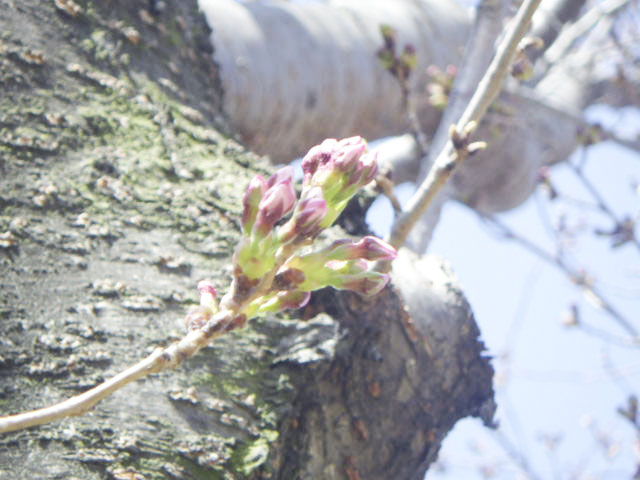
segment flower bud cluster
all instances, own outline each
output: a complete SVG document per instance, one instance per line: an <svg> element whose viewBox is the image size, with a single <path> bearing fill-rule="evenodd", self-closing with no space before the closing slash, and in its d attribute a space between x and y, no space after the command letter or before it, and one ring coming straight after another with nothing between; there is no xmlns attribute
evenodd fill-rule
<svg viewBox="0 0 640 480"><path fill-rule="evenodd" d="M389 279L387 275L374 271L372 267L374 260L392 260L397 255L393 247L374 237L366 237L357 242L342 240L320 250L302 255L298 252L301 247L310 244L322 230L332 225L358 190L373 180L378 172L376 155L368 152L366 141L359 136L341 140L329 139L312 148L303 159L302 166L304 174L301 193L298 199L293 184L293 167L284 167L268 179L258 175L250 182L243 200L243 237L234 255L234 272L233 305L244 305L247 317L304 306L308 302L311 291L328 286L340 289L350 289L371 296L383 289Z"/></svg>

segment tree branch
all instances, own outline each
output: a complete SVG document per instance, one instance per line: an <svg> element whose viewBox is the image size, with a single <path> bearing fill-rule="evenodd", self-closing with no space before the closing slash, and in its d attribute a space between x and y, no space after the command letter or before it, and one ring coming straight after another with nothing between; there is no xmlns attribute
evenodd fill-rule
<svg viewBox="0 0 640 480"><path fill-rule="evenodd" d="M84 414L102 400L128 384L150 374L159 372L170 367L174 367L193 355L215 338L239 326L232 321L233 315L231 311L225 310L212 317L203 328L192 331L179 341L163 349L157 349L150 355L141 361L97 386L83 393L51 406L10 416L0 417L0 433L10 432L48 423L64 418Z"/></svg>
<svg viewBox="0 0 640 480"><path fill-rule="evenodd" d="M548 263L556 267L566 273L569 278L577 285L583 288L585 294L589 296L598 306L608 313L610 317L614 319L618 325L630 335L633 343L640 341L640 335L636 327L605 298L602 293L591 284L585 277L585 275L572 269L561 257L552 255L529 240L519 235L503 223L493 216L483 216L482 218L489 222L494 226L498 228L504 237L514 241Z"/></svg>
<svg viewBox="0 0 640 480"><path fill-rule="evenodd" d="M495 56L472 98L457 124L455 129L458 133L467 131L469 123L477 122L481 120L489 106L500 92L503 81L507 74L518 44L528 28L532 17L541 0L527 0L521 7L509 30L499 45ZM395 222L389 239L390 243L396 247L404 245L411 230L418 221L424 214L433 200L448 180L456 167L464 160L464 156L459 154L451 139L441 151L429 173L410 201L405 211Z"/></svg>

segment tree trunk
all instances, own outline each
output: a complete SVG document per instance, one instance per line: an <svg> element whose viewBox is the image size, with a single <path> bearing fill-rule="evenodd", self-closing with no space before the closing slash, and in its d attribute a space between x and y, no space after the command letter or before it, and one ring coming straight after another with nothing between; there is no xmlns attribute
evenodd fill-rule
<svg viewBox="0 0 640 480"><path fill-rule="evenodd" d="M210 32L194 1L168 2L114 0L107 2L0 0L0 171L0 275L2 279L0 339L0 412L7 414L48 405L85 390L184 333L180 320L197 300L196 281L209 277L223 292L230 281L229 258L239 238L242 190L252 175L272 168L228 138L221 112L222 92L209 41ZM471 312L451 274L437 259L402 256L394 267L394 285L372 300L329 290L318 293L309 307L292 317L269 318L220 339L181 366L126 387L83 416L0 437L0 478L152 479L257 478L420 478L433 460L442 440L458 418L475 414L489 423L493 412L491 374ZM350 234L363 234L363 211L356 203L341 224Z"/></svg>

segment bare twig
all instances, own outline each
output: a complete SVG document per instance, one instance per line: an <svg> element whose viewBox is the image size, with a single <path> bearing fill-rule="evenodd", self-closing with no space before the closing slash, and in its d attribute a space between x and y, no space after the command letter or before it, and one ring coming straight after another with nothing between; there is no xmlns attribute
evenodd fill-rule
<svg viewBox="0 0 640 480"><path fill-rule="evenodd" d="M472 31L469 36L462 61L451 90L448 103L432 140L429 159L420 166L420 178L424 178L449 138L449 126L461 116L473 95L476 88L491 60L496 40L502 29L503 12L505 9L504 0L483 0L476 9L476 19Z"/></svg>
<svg viewBox="0 0 640 480"><path fill-rule="evenodd" d="M157 349L148 357L99 385L83 393L51 406L32 411L5 417L0 417L0 433L15 431L55 421L64 418L84 414L102 400L129 383L149 375L179 364L186 359L192 356L213 339L239 326L233 320L233 314L228 309L214 316L203 328L192 331L179 341L163 349Z"/></svg>
<svg viewBox="0 0 640 480"><path fill-rule="evenodd" d="M452 132L460 135L469 134L469 125L480 121L490 105L500 92L503 80L508 73L509 67L519 42L529 27L532 16L541 0L526 0L521 7L509 30L498 47L496 54L467 107ZM405 211L394 223L389 240L392 245L399 247L403 245L413 227L426 211L432 201L448 180L456 166L464 161L466 149L455 148L454 142L450 139L441 151L428 175L409 202Z"/></svg>
<svg viewBox="0 0 640 480"><path fill-rule="evenodd" d="M602 293L585 278L583 274L573 269L564 261L562 257L553 255L549 253L529 240L519 235L503 223L493 216L483 216L484 219L499 230L503 237L514 241L523 247L535 254L546 262L565 272L572 281L583 289L584 293L615 320L617 324L631 336L632 343L640 346L640 336L636 327L606 299Z"/></svg>
<svg viewBox="0 0 640 480"><path fill-rule="evenodd" d="M576 176L594 200L599 211L609 217L609 218L614 225L614 232L620 233L624 233L625 237L623 240L624 243L628 242L631 243L640 251L640 240L636 237L633 224L630 228L625 229L625 220L618 218L617 214L612 209L607 203L595 186L585 175L582 168L568 161L570 167ZM583 149L583 154L584 156L587 150Z"/></svg>
<svg viewBox="0 0 640 480"><path fill-rule="evenodd" d="M570 49L586 34L591 30L604 18L614 14L619 10L629 4L631 0L609 0L599 5L595 8L589 10L579 19L573 24L562 32L551 47L547 50L543 58L547 65L552 65L565 56Z"/></svg>
<svg viewBox="0 0 640 480"><path fill-rule="evenodd" d="M526 457L510 439L500 430L494 430L492 433L494 438L498 444L509 457L517 464L528 479L533 480L540 478L530 465Z"/></svg>

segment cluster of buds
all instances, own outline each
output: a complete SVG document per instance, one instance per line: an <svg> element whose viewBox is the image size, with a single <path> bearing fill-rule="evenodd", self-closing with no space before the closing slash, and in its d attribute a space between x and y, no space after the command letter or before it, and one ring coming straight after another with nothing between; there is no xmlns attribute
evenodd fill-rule
<svg viewBox="0 0 640 480"><path fill-rule="evenodd" d="M449 100L449 96L453 87L453 83L457 74L457 67L453 65L448 65L444 71L435 65L430 65L427 69L427 74L430 80L427 86L429 104L442 111L448 104Z"/></svg>
<svg viewBox="0 0 640 480"><path fill-rule="evenodd" d="M397 254L393 247L374 237L366 237L357 242L342 240L317 251L307 252L320 232L332 225L358 190L372 181L378 172L376 155L367 151L367 144L360 136L341 140L329 139L312 148L303 159L302 166L304 174L301 193L298 198L293 184L294 172L293 167L284 167L268 179L258 175L250 182L243 200L243 236L233 256L234 278L231 290L222 300L222 308L232 309L248 318L265 313L303 307L309 300L311 291L330 286L340 289L350 289L370 296L380 291L389 280L388 276L373 269L376 260L392 260ZM218 307L211 286L204 283L200 289L201 305L194 318L212 317Z"/></svg>

